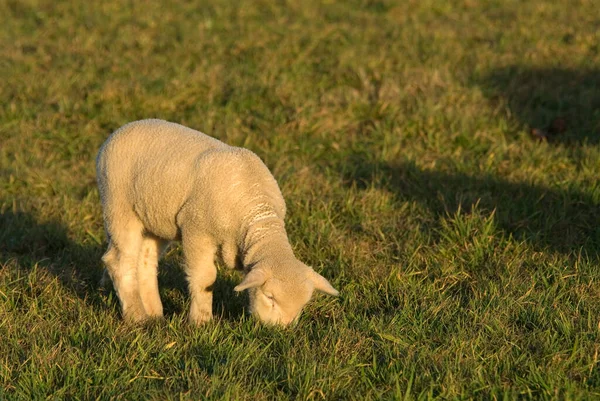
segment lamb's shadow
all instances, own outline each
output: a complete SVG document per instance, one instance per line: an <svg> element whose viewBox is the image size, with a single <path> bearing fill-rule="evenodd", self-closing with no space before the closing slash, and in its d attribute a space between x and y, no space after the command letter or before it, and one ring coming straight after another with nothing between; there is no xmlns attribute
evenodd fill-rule
<svg viewBox="0 0 600 401"><path fill-rule="evenodd" d="M62 285L78 297L95 307L107 308L97 289L102 273L100 259L102 252L101 247L96 244L79 244L71 240L65 227L56 221L40 222L30 214L23 212L15 212L7 211L0 214L0 264L8 266L13 266L26 272L34 266L45 270L60 281ZM16 264L9 264L12 259Z"/></svg>
<svg viewBox="0 0 600 401"><path fill-rule="evenodd" d="M527 131L536 128L548 131L550 142L574 144L586 142L593 144L600 144L600 69L577 70L550 68L530 68L518 66L510 66L495 70L488 74L474 80L474 84L482 88L484 93L492 103L504 102L508 108L512 117Z"/></svg>
<svg viewBox="0 0 600 401"><path fill-rule="evenodd" d="M432 171L421 169L411 162L400 162L392 164L378 163L369 163L367 155L354 155L344 173L348 184L354 183L360 187L374 183L393 192L396 198L401 201L416 201L424 205L438 218L451 214L460 208L469 211L476 203L480 211L491 213L495 209L494 217L497 228L519 241L525 241L540 251L547 250L572 255L582 252L595 261L599 258L600 242L600 200L579 190L575 186L555 188L511 182L484 175L450 174L439 171Z"/></svg>
<svg viewBox="0 0 600 401"><path fill-rule="evenodd" d="M105 247L93 242L81 244L70 239L66 227L57 221L40 222L29 213L7 211L0 214L0 264L9 268L17 268L26 273L35 266L43 269L58 279L62 286L80 299L99 311L111 310L118 314L118 302L107 302L108 299L116 299L115 295L108 296L113 290L109 282L108 288L102 288L100 284L104 269L101 260ZM187 312L184 307L188 302L187 285L181 263L180 253L176 250L160 262L159 286L166 316ZM245 298L234 293L233 289L235 285L234 278L229 272L220 271L218 279L214 287L214 302L216 315L229 320L238 319L243 314Z"/></svg>

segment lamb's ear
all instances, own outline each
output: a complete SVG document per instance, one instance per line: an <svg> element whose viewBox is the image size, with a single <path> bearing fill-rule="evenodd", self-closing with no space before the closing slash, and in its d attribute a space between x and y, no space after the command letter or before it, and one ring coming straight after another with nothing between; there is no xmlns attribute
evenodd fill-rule
<svg viewBox="0 0 600 401"><path fill-rule="evenodd" d="M234 291L239 292L249 288L259 287L259 286L263 285L268 278L266 274L263 270L259 269L254 269L249 272L245 277L240 284L234 287Z"/></svg>
<svg viewBox="0 0 600 401"><path fill-rule="evenodd" d="M323 277L315 271L311 269L310 278L313 283L316 290L323 292L327 294L335 296L339 295L339 292Z"/></svg>

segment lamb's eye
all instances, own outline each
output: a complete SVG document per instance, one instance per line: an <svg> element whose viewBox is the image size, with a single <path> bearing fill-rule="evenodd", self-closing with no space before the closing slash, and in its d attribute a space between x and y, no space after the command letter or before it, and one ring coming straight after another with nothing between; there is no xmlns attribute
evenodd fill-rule
<svg viewBox="0 0 600 401"><path fill-rule="evenodd" d="M264 294L268 300L272 307L276 306L275 305L274 297L273 294Z"/></svg>

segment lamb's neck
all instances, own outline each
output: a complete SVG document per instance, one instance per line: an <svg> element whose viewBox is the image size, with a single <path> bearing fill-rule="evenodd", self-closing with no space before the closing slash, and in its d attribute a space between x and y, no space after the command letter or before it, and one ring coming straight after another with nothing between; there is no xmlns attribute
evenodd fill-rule
<svg viewBox="0 0 600 401"><path fill-rule="evenodd" d="M280 261L288 259L293 259L294 255L285 230L284 223L278 219L270 219L252 225L248 228L241 247L242 253L242 262L245 268L250 268L254 265L262 261L271 260L276 260Z"/></svg>

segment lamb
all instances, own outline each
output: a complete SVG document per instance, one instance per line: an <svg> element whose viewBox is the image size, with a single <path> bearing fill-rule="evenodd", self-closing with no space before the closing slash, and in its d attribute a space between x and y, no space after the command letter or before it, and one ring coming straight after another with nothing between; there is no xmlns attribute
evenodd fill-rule
<svg viewBox="0 0 600 401"><path fill-rule="evenodd" d="M212 318L212 286L216 279L215 257L219 257L227 267L242 269L247 273L235 291L249 290L250 312L264 322L285 325L295 322L315 290L336 296L338 292L326 279L295 258L284 225L286 209L284 199L274 178L258 156L246 149L231 146L198 131L164 120L150 119L129 123L115 131L100 148L96 162L98 183L109 246L102 259L119 299L124 319L130 323L163 316L163 309L158 290L157 273L158 259L170 241L178 240L182 242L191 303L188 320L197 325Z"/></svg>

